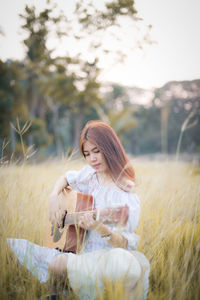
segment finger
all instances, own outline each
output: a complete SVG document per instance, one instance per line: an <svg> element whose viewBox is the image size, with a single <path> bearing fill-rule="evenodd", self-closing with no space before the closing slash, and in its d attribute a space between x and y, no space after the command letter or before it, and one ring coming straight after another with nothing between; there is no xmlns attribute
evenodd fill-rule
<svg viewBox="0 0 200 300"><path fill-rule="evenodd" d="M93 224L94 220L91 215L88 215L86 221L88 225L89 225Z"/></svg>
<svg viewBox="0 0 200 300"><path fill-rule="evenodd" d="M54 218L58 221L60 216L58 211L57 211L54 216L56 217Z"/></svg>
<svg viewBox="0 0 200 300"><path fill-rule="evenodd" d="M86 225L90 223L91 221L90 217L86 216L84 219L84 221Z"/></svg>
<svg viewBox="0 0 200 300"><path fill-rule="evenodd" d="M56 212L55 217L56 224L57 223L60 227L61 221L61 216L60 212Z"/></svg>
<svg viewBox="0 0 200 300"><path fill-rule="evenodd" d="M94 220L93 216L90 214L88 216L88 220L91 222L95 221Z"/></svg>
<svg viewBox="0 0 200 300"><path fill-rule="evenodd" d="M79 224L81 224L79 226L84 229L86 229L87 226L85 221L86 220L82 219Z"/></svg>
<svg viewBox="0 0 200 300"><path fill-rule="evenodd" d="M49 207L48 214L50 222L53 216L52 211Z"/></svg>
<svg viewBox="0 0 200 300"><path fill-rule="evenodd" d="M65 188L65 192L70 193L71 191L71 189L69 188Z"/></svg>
<svg viewBox="0 0 200 300"><path fill-rule="evenodd" d="M80 222L85 222L85 220L84 216L81 216L80 218Z"/></svg>
<svg viewBox="0 0 200 300"><path fill-rule="evenodd" d="M78 227L84 228L83 227L83 225L81 221L78 222Z"/></svg>
<svg viewBox="0 0 200 300"><path fill-rule="evenodd" d="M53 223L55 222L55 218L53 214L51 212L49 216L49 220L52 224Z"/></svg>
<svg viewBox="0 0 200 300"><path fill-rule="evenodd" d="M62 220L66 214L66 211L62 210L64 211L61 211L60 215Z"/></svg>

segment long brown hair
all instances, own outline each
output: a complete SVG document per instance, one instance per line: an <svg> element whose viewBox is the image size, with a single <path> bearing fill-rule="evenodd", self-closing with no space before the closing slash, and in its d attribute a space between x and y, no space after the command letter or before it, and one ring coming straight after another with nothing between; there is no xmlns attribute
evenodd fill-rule
<svg viewBox="0 0 200 300"><path fill-rule="evenodd" d="M110 174L113 179L117 184L124 179L130 179L133 183L135 179L135 175L133 167L132 167L123 147L118 137L115 132L110 126L103 122L98 120L90 121L85 125L82 131L80 139L80 148L83 155L84 155L83 150L83 146L86 141L88 141L96 146L100 151L104 157L106 163Z"/></svg>

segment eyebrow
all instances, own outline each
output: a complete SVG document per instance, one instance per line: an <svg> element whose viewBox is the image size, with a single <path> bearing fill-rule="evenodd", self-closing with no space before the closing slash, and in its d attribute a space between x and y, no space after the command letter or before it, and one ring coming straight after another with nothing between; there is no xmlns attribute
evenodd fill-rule
<svg viewBox="0 0 200 300"><path fill-rule="evenodd" d="M93 151L97 149L97 147L95 147L90 150L91 151ZM83 153L88 152L90 151L87 150L83 150Z"/></svg>

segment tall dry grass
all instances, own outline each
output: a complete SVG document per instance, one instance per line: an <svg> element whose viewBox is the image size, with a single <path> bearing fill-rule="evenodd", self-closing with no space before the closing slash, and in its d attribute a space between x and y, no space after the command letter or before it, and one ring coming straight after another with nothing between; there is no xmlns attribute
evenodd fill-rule
<svg viewBox="0 0 200 300"><path fill-rule="evenodd" d="M135 163L137 179L137 192L141 200L141 215L137 232L140 236L139 250L145 254L151 263L150 284L148 300L167 299L186 300L200 300L200 171L199 167L179 162L139 162ZM6 246L6 237L24 238L37 244L42 245L48 214L48 197L56 179L68 169L79 169L83 163L63 160L56 163L51 161L38 165L32 165L24 164L20 166L12 164L0 167L0 181L1 185L0 194L1 207L0 214L0 235L1 239L0 248L0 299L36 299L48 292L47 287L34 278L26 269L19 265L17 261ZM124 299L120 292L110 291L105 299L118 299ZM75 299L73 294L70 299Z"/></svg>

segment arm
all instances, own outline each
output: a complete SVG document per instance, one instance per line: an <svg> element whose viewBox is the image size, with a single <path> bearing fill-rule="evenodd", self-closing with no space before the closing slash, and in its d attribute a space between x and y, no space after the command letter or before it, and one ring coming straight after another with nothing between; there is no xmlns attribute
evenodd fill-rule
<svg viewBox="0 0 200 300"><path fill-rule="evenodd" d="M112 231L106 226L104 225L106 227L101 227L101 233L99 230L99 232L102 237L104 236L108 236L110 237L106 238L107 242L114 247L120 247L125 248L129 250L136 250L139 238L139 236L134 233L137 227L139 219L140 211L140 201L137 195L133 193L127 192L126 197L125 195L121 198L114 200L117 201L118 199L120 205L128 205L129 207L129 217L126 226L122 228L116 228L116 230Z"/></svg>
<svg viewBox="0 0 200 300"><path fill-rule="evenodd" d="M122 202L119 198L118 200L118 204L121 205L128 205L129 207L129 217L126 226L122 228L117 232L118 228L116 228L116 230L111 231L108 226L105 225L101 223L96 223L96 221L92 220L83 220L83 224L78 225L86 229L92 230L96 230L102 237L109 236L106 240L108 243L114 247L118 247L125 248L129 250L136 250L139 238L139 236L134 233L138 224L140 212L140 201L136 194L128 193L122 197L123 201Z"/></svg>
<svg viewBox="0 0 200 300"><path fill-rule="evenodd" d="M84 215L86 216L82 216L80 222L79 221L79 226L86 230L93 230L97 231L102 238L107 237L108 239L107 241L110 245L114 247L127 248L127 246L128 242L126 238L124 238L121 234L116 232L112 232L106 225L100 222L93 219L91 215Z"/></svg>
<svg viewBox="0 0 200 300"><path fill-rule="evenodd" d="M74 190L83 192L84 193L88 193L88 186L87 182L90 178L91 168L87 168L89 167L87 166L85 167L79 171L68 171L62 176L57 180L50 195L49 208L50 206L49 213L49 220L53 223L57 223L59 226L60 224L63 216L59 207L59 196L63 189L68 186L72 187Z"/></svg>
<svg viewBox="0 0 200 300"><path fill-rule="evenodd" d="M56 221L59 225L62 218L62 216L59 205L59 196L63 189L68 186L68 183L65 177L66 176L61 176L56 182L50 195L49 202L49 219L51 223L55 223Z"/></svg>
<svg viewBox="0 0 200 300"><path fill-rule="evenodd" d="M108 243L112 246L118 248L127 248L128 241L119 233L111 231L106 225L102 224L96 230L101 236L103 239L104 237L106 238Z"/></svg>

